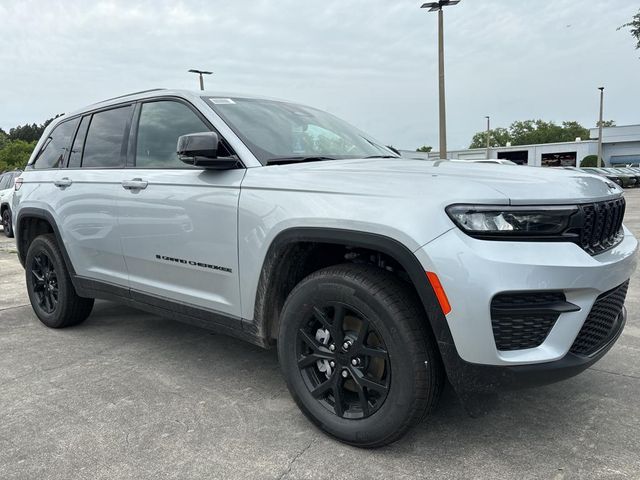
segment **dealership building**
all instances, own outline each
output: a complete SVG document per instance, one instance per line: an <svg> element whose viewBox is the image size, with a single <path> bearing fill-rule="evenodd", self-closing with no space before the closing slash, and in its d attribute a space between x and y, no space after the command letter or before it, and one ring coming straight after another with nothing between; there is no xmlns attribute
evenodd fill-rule
<svg viewBox="0 0 640 480"><path fill-rule="evenodd" d="M496 147L490 149L488 158L506 159L522 165L539 166L579 166L581 160L588 155L598 155L598 129L593 127L590 131L590 139L578 139L572 142ZM640 164L640 125L624 125L626 126L603 127L603 155L605 166ZM470 149L449 151L447 157L451 159L462 160L474 160L487 158L487 148ZM401 151L404 156L413 158L432 159L439 159L439 152L425 153L421 152Z"/></svg>

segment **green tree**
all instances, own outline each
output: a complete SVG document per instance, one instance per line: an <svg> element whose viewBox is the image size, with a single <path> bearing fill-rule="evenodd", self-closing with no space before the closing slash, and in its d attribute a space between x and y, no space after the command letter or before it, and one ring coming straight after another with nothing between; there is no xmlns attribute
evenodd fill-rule
<svg viewBox="0 0 640 480"><path fill-rule="evenodd" d="M60 113L54 117L46 120L43 124L39 125L35 124L36 123L30 124L20 125L9 130L9 140L22 140L26 142L30 142L37 141L42 135L45 129L50 123L61 115Z"/></svg>
<svg viewBox="0 0 640 480"><path fill-rule="evenodd" d="M4 130L0 128L0 149L2 149L9 139L8 136Z"/></svg>
<svg viewBox="0 0 640 480"><path fill-rule="evenodd" d="M432 151L432 146L430 146L424 145L416 149L416 152L423 152L427 153Z"/></svg>
<svg viewBox="0 0 640 480"><path fill-rule="evenodd" d="M597 163L598 159L597 155L588 155L584 157L580 163L580 167L597 167Z"/></svg>
<svg viewBox="0 0 640 480"><path fill-rule="evenodd" d="M18 169L24 168L37 142L26 142L22 140L9 140L0 150L0 171Z"/></svg>
<svg viewBox="0 0 640 480"><path fill-rule="evenodd" d="M490 146L493 147L506 146L507 143L512 141L509 130L501 127L489 130ZM476 133L473 137L469 148L482 148L486 147L486 140L487 132L485 131Z"/></svg>
<svg viewBox="0 0 640 480"><path fill-rule="evenodd" d="M613 120L603 120L602 122L602 126L605 127L612 127L616 126L616 122ZM600 121L596 122L596 127L599 127L600 125Z"/></svg>
<svg viewBox="0 0 640 480"><path fill-rule="evenodd" d="M631 21L620 26L616 29L619 30L625 28L629 28L632 36L636 39L637 43L635 48L640 50L640 8L637 13L633 16Z"/></svg>
<svg viewBox="0 0 640 480"><path fill-rule="evenodd" d="M578 137L585 139L589 138L589 130L575 121L566 121L559 125L555 123L538 119L534 120L516 121L511 124L508 129L502 128L497 128L490 131L490 145L493 147L504 146L509 142L513 145L543 144L548 143L573 141ZM475 134L472 139L470 148L481 148L486 146L486 132L482 131Z"/></svg>

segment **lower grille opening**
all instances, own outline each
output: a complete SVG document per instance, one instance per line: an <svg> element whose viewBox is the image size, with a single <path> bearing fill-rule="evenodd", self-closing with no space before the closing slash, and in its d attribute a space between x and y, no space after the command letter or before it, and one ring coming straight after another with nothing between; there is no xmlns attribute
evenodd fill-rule
<svg viewBox="0 0 640 480"><path fill-rule="evenodd" d="M579 310L577 306L567 302L564 293L556 291L547 291L545 292L509 292L496 295L493 299L491 305L491 314L493 334L497 349L503 351L511 351L538 347L544 342L559 316L563 312Z"/></svg>
<svg viewBox="0 0 640 480"><path fill-rule="evenodd" d="M571 348L570 352L575 354L588 356L594 354L609 342L616 334L622 326L621 317L629 282L628 281L615 288L599 296L593 306Z"/></svg>

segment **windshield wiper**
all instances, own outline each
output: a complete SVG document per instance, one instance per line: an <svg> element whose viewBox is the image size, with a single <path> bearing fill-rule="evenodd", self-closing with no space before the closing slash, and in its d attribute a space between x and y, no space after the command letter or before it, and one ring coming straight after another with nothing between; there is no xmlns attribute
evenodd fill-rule
<svg viewBox="0 0 640 480"><path fill-rule="evenodd" d="M393 155L374 155L370 156L364 157L365 159L378 158L400 158L399 156Z"/></svg>
<svg viewBox="0 0 640 480"><path fill-rule="evenodd" d="M267 160L267 165L271 165L286 164L295 163L308 162L328 160L337 160L333 157L323 156L300 156L298 157L286 157L274 158Z"/></svg>

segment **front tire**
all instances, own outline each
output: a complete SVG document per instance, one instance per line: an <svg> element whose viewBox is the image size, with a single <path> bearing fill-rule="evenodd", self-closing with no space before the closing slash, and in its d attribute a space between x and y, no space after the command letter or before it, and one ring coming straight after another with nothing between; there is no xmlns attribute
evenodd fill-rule
<svg viewBox="0 0 640 480"><path fill-rule="evenodd" d="M94 303L94 299L79 297L74 289L61 252L52 233L39 236L33 240L28 250L25 262L26 282L29 299L34 311L43 324L51 328L61 328L76 325L84 321L90 314Z"/></svg>
<svg viewBox="0 0 640 480"><path fill-rule="evenodd" d="M290 392L303 413L321 429L345 443L366 448L378 447L396 441L411 427L419 422L437 403L444 381L441 361L424 313L412 287L387 271L368 265L344 264L323 269L312 274L300 282L290 294L283 308L278 339L279 360Z"/></svg>
<svg viewBox="0 0 640 480"><path fill-rule="evenodd" d="M11 210L7 207L2 213L2 224L4 233L6 237L12 238L14 235L13 231L12 222Z"/></svg>

